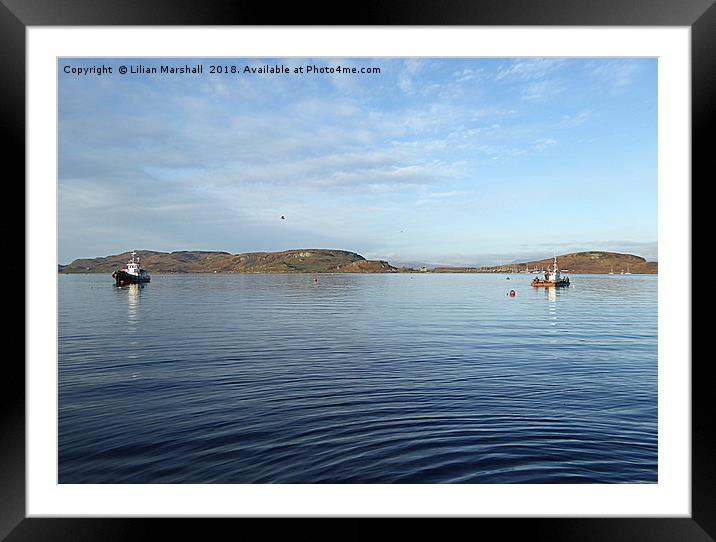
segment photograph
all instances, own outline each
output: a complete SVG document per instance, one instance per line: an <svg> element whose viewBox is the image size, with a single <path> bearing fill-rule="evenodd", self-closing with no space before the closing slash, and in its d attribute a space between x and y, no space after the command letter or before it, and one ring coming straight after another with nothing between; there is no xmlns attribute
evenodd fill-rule
<svg viewBox="0 0 716 542"><path fill-rule="evenodd" d="M651 56L347 57L57 57L57 269L57 344L57 484L659 484L659 408L659 58ZM683 261L670 282L690 274L690 262Z"/></svg>

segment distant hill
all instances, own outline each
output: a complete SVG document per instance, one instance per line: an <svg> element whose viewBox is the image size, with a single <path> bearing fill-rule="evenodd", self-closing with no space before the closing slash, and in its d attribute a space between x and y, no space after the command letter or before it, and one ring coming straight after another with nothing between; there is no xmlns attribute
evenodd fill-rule
<svg viewBox="0 0 716 542"><path fill-rule="evenodd" d="M337 266L336 268L326 270L326 272L336 272L341 273L345 272L366 273L375 273L398 272L399 270L389 264L385 261L359 260Z"/></svg>
<svg viewBox="0 0 716 542"><path fill-rule="evenodd" d="M567 254L556 257L559 268L571 273L614 273L629 272L635 274L658 274L658 262L649 262L645 259L636 255L599 251L588 251ZM553 258L542 259L516 265L528 265L530 269L536 268L544 268L553 263Z"/></svg>
<svg viewBox="0 0 716 542"><path fill-rule="evenodd" d="M658 262L648 262L643 258L635 255L600 251L587 251L561 255L557 256L557 263L562 272L580 274L604 274L612 272L616 274L624 273L641 274L658 274ZM484 272L519 271L539 269L544 269L553 263L553 258L517 263L506 264L501 266L474 268L468 268L462 267L458 268L442 267L436 268L434 272L471 272L480 271Z"/></svg>
<svg viewBox="0 0 716 542"><path fill-rule="evenodd" d="M150 273L208 273L216 271L222 273L284 273L307 272L336 273L386 273L423 271L442 273L521 271L545 268L552 263L552 258L490 267L454 267L442 266L431 269L396 268L385 261L367 260L357 253L341 250L315 249L299 249L280 252L260 252L233 254L227 252L209 251L179 251L170 253L153 251L136 251L143 267ZM644 258L634 255L600 251L587 251L557 256L558 266L567 273L608 273L657 274L658 262L647 262ZM67 265L58 265L58 273L111 273L119 267L124 267L131 256L130 251L121 254L89 259L78 259Z"/></svg>
<svg viewBox="0 0 716 542"><path fill-rule="evenodd" d="M142 267L150 273L195 273L199 272L246 273L340 272L353 273L397 272L398 270L384 261L371 261L356 253L342 250L312 249L299 249L280 252L260 252L233 254L226 252L196 251L161 252L151 251L137 251ZM111 273L119 267L124 267L131 256L130 251L121 254L89 259L78 259L67 265L58 265L58 273Z"/></svg>

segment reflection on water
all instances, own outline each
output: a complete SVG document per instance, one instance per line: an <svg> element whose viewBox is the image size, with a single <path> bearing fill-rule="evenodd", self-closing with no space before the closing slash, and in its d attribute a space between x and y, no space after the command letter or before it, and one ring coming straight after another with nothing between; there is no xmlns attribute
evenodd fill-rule
<svg viewBox="0 0 716 542"><path fill-rule="evenodd" d="M143 285L137 284L131 284L127 287L128 289L127 293L128 303L128 318L130 322L138 320L139 315L139 311L140 291Z"/></svg>
<svg viewBox="0 0 716 542"><path fill-rule="evenodd" d="M141 293L146 284L130 284L113 288L118 295L127 297L127 325L125 329L128 335L127 345L129 349L125 349L125 355L127 360L134 360L140 357L140 353L142 344L140 329L140 309ZM138 374L133 371L131 378L137 378Z"/></svg>
<svg viewBox="0 0 716 542"><path fill-rule="evenodd" d="M126 296L127 300L127 315L128 323L133 324L139 323L138 322L140 314L139 311L139 307L141 295L141 291L145 288L145 284L131 284L114 288L114 291L121 296Z"/></svg>
<svg viewBox="0 0 716 542"><path fill-rule="evenodd" d="M146 290L141 284L116 289L102 276L62 274L59 278L58 348L59 434L59 483L657 483L657 276L577 276L573 288L532 288L529 276L513 276L508 285L517 295L506 297L504 276L484 274L322 274L317 284L309 274L261 275L159 275Z"/></svg>
<svg viewBox="0 0 716 542"><path fill-rule="evenodd" d="M547 301L546 307L547 309L547 318L549 326L557 326L557 302L558 298L562 293L562 289L545 287L547 288L534 288L535 294L538 296L544 296Z"/></svg>
<svg viewBox="0 0 716 542"><path fill-rule="evenodd" d="M549 300L551 303L551 305L556 307L557 293L557 288L546 288L548 295Z"/></svg>

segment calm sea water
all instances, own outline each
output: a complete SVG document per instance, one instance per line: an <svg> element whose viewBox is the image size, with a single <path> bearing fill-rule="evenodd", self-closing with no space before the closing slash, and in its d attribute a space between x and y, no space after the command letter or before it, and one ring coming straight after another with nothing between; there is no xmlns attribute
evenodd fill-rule
<svg viewBox="0 0 716 542"><path fill-rule="evenodd" d="M150 285L115 288L109 275L59 275L59 483L653 483L657 481L657 276L574 275L572 289L531 289L528 275L436 274L357 274L313 275L209 275L153 275Z"/></svg>

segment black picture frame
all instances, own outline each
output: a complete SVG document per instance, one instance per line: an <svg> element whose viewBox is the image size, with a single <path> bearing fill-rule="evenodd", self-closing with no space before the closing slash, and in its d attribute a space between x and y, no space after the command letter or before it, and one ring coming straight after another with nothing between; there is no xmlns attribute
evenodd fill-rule
<svg viewBox="0 0 716 542"><path fill-rule="evenodd" d="M690 27L692 36L692 179L711 172L715 154L707 142L716 106L716 8L713 0L511 0L389 1L367 0L349 9L313 4L275 5L240 1L134 0L117 1L105 0L0 0L0 93L0 124L7 135L3 164L16 172L14 179L25 178L25 33L27 26L204 25L450 25L671 26ZM692 513L690 518L485 518L448 522L411 522L423 535L456 536L467 527L473 535L489 533L507 540L519 536L538 540L681 541L716 541L716 427L708 369L709 357L677 360L692 367ZM25 368L16 355L4 357L0 419L0 538L9 542L29 540L99 540L166 539L174 530L194 538L214 539L228 526L236 537L248 533L245 523L260 521L264 534L275 534L276 522L267 527L262 520L245 520L238 532L233 520L145 519L25 518ZM337 523L298 519L278 523L286 533L345 539L369 538L386 526L382 520L350 518ZM24 283L25 300L31 284ZM684 295L692 296L690 283Z"/></svg>

